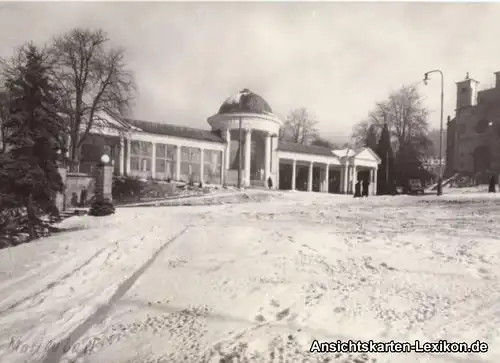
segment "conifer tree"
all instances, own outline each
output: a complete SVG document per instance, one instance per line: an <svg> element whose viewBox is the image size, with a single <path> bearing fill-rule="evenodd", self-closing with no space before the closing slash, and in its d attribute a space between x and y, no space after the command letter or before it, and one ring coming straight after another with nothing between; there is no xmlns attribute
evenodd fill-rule
<svg viewBox="0 0 500 363"><path fill-rule="evenodd" d="M9 150L0 155L0 209L11 211L11 215L19 216L16 222L9 221L9 228L13 234L17 232L27 232L32 240L42 233L47 231L48 224L40 218L45 215L57 213L55 202L56 193L63 191L63 184L57 167L58 151L64 127L63 121L57 112L57 102L54 96L55 91L48 77L49 69L44 52L33 45L28 45L22 48L15 64L6 70L4 86L9 95L8 111L9 115L3 127L7 130L5 140Z"/></svg>
<svg viewBox="0 0 500 363"><path fill-rule="evenodd" d="M370 148L374 151L378 150L377 149L377 138L376 125L372 124L368 129L364 144L365 146Z"/></svg>
<svg viewBox="0 0 500 363"><path fill-rule="evenodd" d="M377 155L380 157L381 161L377 175L377 194L382 195L395 193L395 188L394 157L392 149L390 135L388 125L384 124L376 151Z"/></svg>

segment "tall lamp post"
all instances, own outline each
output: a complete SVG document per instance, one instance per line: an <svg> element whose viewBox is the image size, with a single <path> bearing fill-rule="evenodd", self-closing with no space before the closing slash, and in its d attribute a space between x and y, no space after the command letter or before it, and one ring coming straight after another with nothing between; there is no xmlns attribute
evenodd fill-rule
<svg viewBox="0 0 500 363"><path fill-rule="evenodd" d="M444 78L443 73L440 69L436 69L425 73L423 81L426 86L429 79L429 75L433 73L439 73L441 77L441 102L440 125L440 131L439 154L439 175L437 189L437 196L442 195L442 180L443 176L442 159L442 151L443 129L443 119L444 97Z"/></svg>

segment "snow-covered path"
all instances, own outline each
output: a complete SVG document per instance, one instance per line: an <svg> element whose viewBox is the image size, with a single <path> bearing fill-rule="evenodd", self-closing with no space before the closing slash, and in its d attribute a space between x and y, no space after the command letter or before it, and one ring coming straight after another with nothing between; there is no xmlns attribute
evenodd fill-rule
<svg viewBox="0 0 500 363"><path fill-rule="evenodd" d="M87 228L0 252L0 362L65 362L184 362L188 363L237 362L342 362L346 363L381 362L500 362L500 255L499 236L500 198L494 195L478 194L436 197L380 197L356 200L351 197L310 193L284 193L261 203L230 204L210 206L119 209L116 215L102 219L86 217L67 221ZM488 354L312 354L308 351L313 340L430 341L440 340L473 342L478 339L489 343Z"/></svg>

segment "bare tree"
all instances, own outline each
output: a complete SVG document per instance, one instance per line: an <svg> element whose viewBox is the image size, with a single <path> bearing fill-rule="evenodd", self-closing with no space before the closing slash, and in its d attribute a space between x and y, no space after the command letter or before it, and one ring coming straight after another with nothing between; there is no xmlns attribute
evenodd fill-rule
<svg viewBox="0 0 500 363"><path fill-rule="evenodd" d="M281 139L301 144L308 144L312 142L317 135L317 128L316 130L317 121L309 113L306 108L297 108L299 109L292 110L286 120L281 132Z"/></svg>
<svg viewBox="0 0 500 363"><path fill-rule="evenodd" d="M371 126L375 125L378 134L383 126L387 122L390 132L394 150L398 150L405 146L410 146L421 152L422 152L431 145L427 137L428 129L428 110L424 107L422 98L414 85L403 86L398 90L390 94L387 100L377 103L375 109L369 114L367 119L357 124L353 131L353 137L357 143L363 143L367 137Z"/></svg>
<svg viewBox="0 0 500 363"><path fill-rule="evenodd" d="M90 130L105 125L105 120L102 116L107 114L113 117L119 117L124 115L130 107L135 86L132 74L126 70L124 59L124 50L106 47L109 41L107 34L103 30L74 29L67 33L55 37L51 48L54 64L54 79L59 89L59 97L61 104L61 112L66 117L68 126L68 133L70 140L70 159L76 168L80 157L80 149Z"/></svg>

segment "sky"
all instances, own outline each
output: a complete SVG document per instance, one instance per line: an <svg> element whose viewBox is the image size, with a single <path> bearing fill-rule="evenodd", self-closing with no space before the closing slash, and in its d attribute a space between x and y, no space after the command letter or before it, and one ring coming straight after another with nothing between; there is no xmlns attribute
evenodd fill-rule
<svg viewBox="0 0 500 363"><path fill-rule="evenodd" d="M285 117L293 108L304 107L318 120L318 127L323 136L336 141L348 138L355 123L364 120L374 105L405 84L419 83L419 88L431 113L430 128L439 128L440 80L436 73L426 87L421 81L425 72L437 68L445 72L445 116L454 114L456 99L456 82L464 79L467 72L485 88L494 85L494 72L500 70L500 26L500 3L443 3L253 2L47 2L19 3L0 3L0 57L10 56L16 47L30 40L40 44L49 42L51 37L76 27L100 28L108 32L112 45L125 47L128 67L135 75L137 90L133 116L140 119L209 129L206 119L217 112L223 101L246 87L262 96L278 116Z"/></svg>

